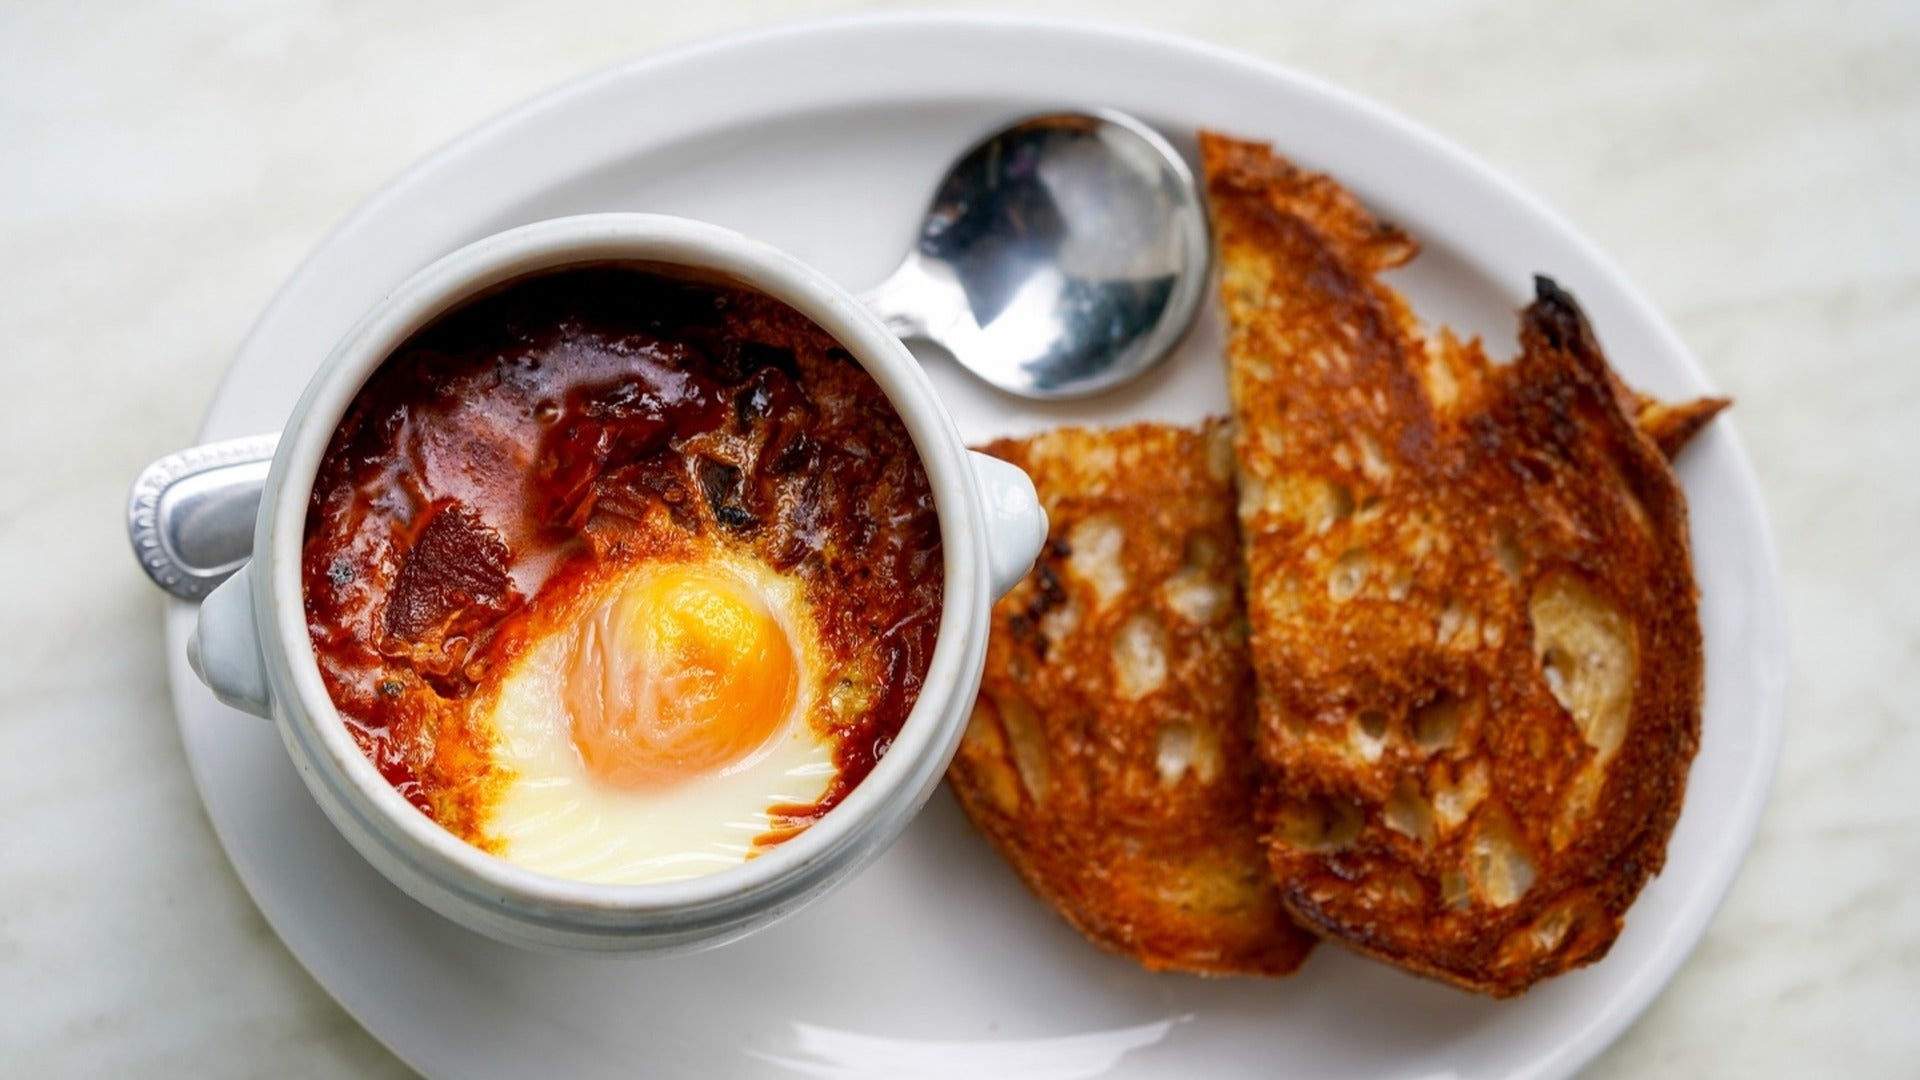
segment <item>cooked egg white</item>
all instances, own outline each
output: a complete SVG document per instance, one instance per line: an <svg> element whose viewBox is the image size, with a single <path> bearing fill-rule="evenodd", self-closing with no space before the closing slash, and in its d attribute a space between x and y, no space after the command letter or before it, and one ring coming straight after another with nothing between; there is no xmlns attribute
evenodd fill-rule
<svg viewBox="0 0 1920 1080"><path fill-rule="evenodd" d="M490 816L486 829L505 859L539 872L572 879L612 883L659 881L705 874L745 861L756 838L769 830L772 805L815 803L835 776L831 741L807 722L824 668L800 586L748 557L715 553L696 562L640 565L593 593L575 617L529 647L502 676L490 715L496 736L495 762L513 776Z"/></svg>

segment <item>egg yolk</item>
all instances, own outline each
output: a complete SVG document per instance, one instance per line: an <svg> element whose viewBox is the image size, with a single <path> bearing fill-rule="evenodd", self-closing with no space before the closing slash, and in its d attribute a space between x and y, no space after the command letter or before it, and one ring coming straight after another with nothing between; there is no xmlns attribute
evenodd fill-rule
<svg viewBox="0 0 1920 1080"><path fill-rule="evenodd" d="M564 695L574 743L587 770L600 781L630 789L656 789L724 769L761 747L789 715L796 693L794 646L759 591L733 573L704 566L653 567L625 581L576 627L568 658Z"/></svg>

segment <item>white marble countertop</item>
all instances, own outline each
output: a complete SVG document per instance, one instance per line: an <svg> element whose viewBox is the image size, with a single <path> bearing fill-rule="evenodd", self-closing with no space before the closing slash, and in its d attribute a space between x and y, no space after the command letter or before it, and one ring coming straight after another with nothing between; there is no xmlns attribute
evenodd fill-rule
<svg viewBox="0 0 1920 1080"><path fill-rule="evenodd" d="M661 44L786 15L887 5L783 0L706 0L701 4L503 3L47 3L0 8L0 375L0 561L7 583L0 642L0 1070L12 1075L404 1076L406 1069L345 1016L278 943L237 883L202 813L166 702L159 602L127 553L121 521L127 482L148 459L188 443L229 355L274 290L327 231L389 176L464 128L569 76ZM1591 1071L1592 1076L1911 1076L1920 1058L1920 727L1910 723L1920 691L1920 35L1920 7L1897 0L1824 9L1739 1L1552 4L1502 0L1373 3L1079 2L984 5L1120 18L1226 44L1303 68L1403 111L1483 156L1560 209L1640 282L1728 393L1769 502L1787 575L1795 657L1786 752L1755 850L1706 939L1664 996Z"/></svg>

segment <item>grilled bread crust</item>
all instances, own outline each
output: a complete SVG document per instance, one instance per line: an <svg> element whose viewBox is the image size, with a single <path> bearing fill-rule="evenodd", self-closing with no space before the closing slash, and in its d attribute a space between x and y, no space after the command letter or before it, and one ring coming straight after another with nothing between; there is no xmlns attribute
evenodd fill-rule
<svg viewBox="0 0 1920 1080"><path fill-rule="evenodd" d="M1405 302L1377 276L1415 256L1413 239L1376 219L1333 180L1296 168L1264 147L1203 133L1202 150L1222 273L1248 596L1267 855L1286 910L1315 933L1404 968L1499 997L1602 957L1620 932L1625 909L1662 864L1699 736L1703 654L1682 494L1654 436L1676 448L1724 402L1661 409L1614 377L1573 297L1543 277L1521 323L1522 354L1511 365L1490 365L1477 342L1423 333Z"/></svg>
<svg viewBox="0 0 1920 1080"><path fill-rule="evenodd" d="M1667 403L1637 392L1631 396L1638 425L1670 462L1716 416L1732 403L1725 397L1707 397L1679 403Z"/></svg>
<svg viewBox="0 0 1920 1080"><path fill-rule="evenodd" d="M948 780L963 809L1032 890L1093 942L1154 969L1220 974L1284 975L1299 966L1315 939L1289 920L1265 861L1256 818L1251 693L1233 506L1232 463L1224 423L1198 430L1146 424L1109 431L1066 429L982 448L1030 473L1050 517L1050 539L1030 576L996 605L983 689Z"/></svg>

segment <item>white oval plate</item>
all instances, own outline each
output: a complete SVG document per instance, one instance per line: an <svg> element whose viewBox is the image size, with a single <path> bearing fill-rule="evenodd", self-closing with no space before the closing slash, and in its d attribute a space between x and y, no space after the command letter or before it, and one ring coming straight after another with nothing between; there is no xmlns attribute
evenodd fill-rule
<svg viewBox="0 0 1920 1080"><path fill-rule="evenodd" d="M642 1075L1058 1078L1108 1076L1564 1077L1594 1056L1652 1000L1702 934L1750 841L1780 747L1787 662L1778 573L1758 489L1729 422L1720 420L1683 457L1708 650L1705 733L1665 871L1641 896L1609 958L1508 1003L1482 1000L1323 947L1293 979L1265 981L1153 975L1090 947L1027 893L941 794L888 854L853 884L774 930L714 952L666 959L534 956L470 935L413 904L364 864L322 820L270 727L217 706L184 664L192 608L176 604L166 618L172 682L187 755L215 827L248 890L293 952L352 1015L414 1067L433 1077ZM1396 279L1425 317L1485 335L1496 354L1509 351L1534 271L1549 272L1579 296L1615 364L1634 385L1674 398L1707 391L1706 379L1672 331L1609 263L1546 208L1462 152L1383 110L1311 79L1228 52L1148 33L1050 21L912 16L830 21L734 36L645 57L565 86L470 133L394 181L327 240L278 295L238 354L202 429L208 440L274 429L335 339L385 291L430 260L484 234L547 216L595 210L650 210L710 219L776 243L858 290L879 281L902 253L944 163L980 133L1023 111L1069 105L1112 106L1138 114L1190 152L1197 126L1274 141L1283 153L1335 175L1424 242L1427 253ZM1218 326L1208 317L1166 369L1095 403L1040 407L993 394L933 359L936 379L970 439L1073 420L1192 419L1225 409Z"/></svg>

